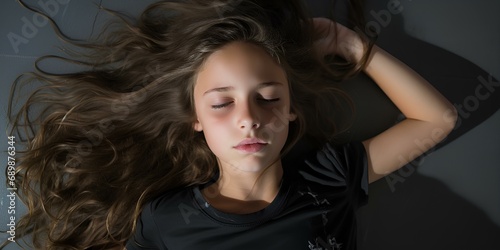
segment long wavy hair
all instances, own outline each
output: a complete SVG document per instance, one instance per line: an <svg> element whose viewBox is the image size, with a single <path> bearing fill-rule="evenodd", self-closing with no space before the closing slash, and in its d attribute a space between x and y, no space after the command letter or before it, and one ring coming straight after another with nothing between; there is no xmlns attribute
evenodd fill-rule
<svg viewBox="0 0 500 250"><path fill-rule="evenodd" d="M203 134L195 131L192 127L196 117L193 102L194 80L198 69L211 54L230 42L243 41L259 45L281 65L287 74L290 86L291 110L299 117L290 124L289 135L283 155L305 134L321 142L335 135L333 112L324 111L333 98L339 98L343 93L334 85L325 83L325 77L339 81L360 71L366 62L367 56L358 64L335 63L331 64L319 59L313 52L313 30L310 16L300 1L231 0L219 1L189 0L191 1L159 2L148 6L136 21L109 10L119 20L108 26L98 40L85 43L67 40L85 52L70 52L68 57L51 57L84 66L82 70L70 73L54 73L45 71L37 66L35 72L27 73L18 78L13 86L8 113L13 132L25 147L18 157L15 182L19 196L28 208L28 213L17 224L17 238L31 234L33 247L39 249L105 249L123 246L134 233L137 219L144 204L165 192L205 183L211 178L218 169L217 160L206 144ZM17 109L16 98L24 85L34 81L40 84Z"/></svg>

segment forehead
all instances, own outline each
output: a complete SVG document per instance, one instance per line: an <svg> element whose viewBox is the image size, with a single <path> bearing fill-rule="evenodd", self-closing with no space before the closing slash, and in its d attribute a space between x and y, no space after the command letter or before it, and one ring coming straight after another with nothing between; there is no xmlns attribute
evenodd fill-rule
<svg viewBox="0 0 500 250"><path fill-rule="evenodd" d="M261 47L254 44L243 42L233 42L223 47L210 55L206 60L198 72L196 80L196 85L204 85L237 83L243 81L247 82L276 80L286 81L286 76L284 71L278 63Z"/></svg>

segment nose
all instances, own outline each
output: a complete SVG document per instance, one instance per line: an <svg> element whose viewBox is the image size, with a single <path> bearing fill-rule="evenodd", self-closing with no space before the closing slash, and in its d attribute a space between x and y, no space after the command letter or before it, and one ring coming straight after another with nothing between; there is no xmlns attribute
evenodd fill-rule
<svg viewBox="0 0 500 250"><path fill-rule="evenodd" d="M238 112L238 116L237 123L239 128L242 129L248 129L246 130L256 129L260 127L260 121L258 111L257 112L258 107L254 106L256 105L250 102L252 101L249 101L242 103L239 105Z"/></svg>

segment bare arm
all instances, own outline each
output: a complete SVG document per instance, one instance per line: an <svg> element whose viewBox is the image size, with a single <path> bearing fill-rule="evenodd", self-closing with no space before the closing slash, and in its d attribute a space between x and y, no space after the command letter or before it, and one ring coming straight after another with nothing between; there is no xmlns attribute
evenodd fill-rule
<svg viewBox="0 0 500 250"><path fill-rule="evenodd" d="M433 147L447 136L453 129L457 118L457 114L454 106L423 78L407 66L380 48L376 46L372 50L371 58L364 72L371 77L398 108L404 114L406 119L378 135L363 142L368 155L369 179L372 182L398 169Z"/></svg>
<svg viewBox="0 0 500 250"><path fill-rule="evenodd" d="M368 159L369 181L372 182L400 168L434 146L446 137L453 130L457 117L457 112L453 105L423 78L406 65L377 46L374 46L364 72L372 78L404 115L406 119L378 135L363 141L367 154ZM356 33L339 24L329 22L324 19L315 19L314 24L321 34L316 47L325 54L335 53L351 61L359 61L363 53L363 47L360 39ZM326 30L333 30L333 24L338 27L334 34ZM330 42L334 39L338 39L337 44ZM338 38L334 35L338 33Z"/></svg>

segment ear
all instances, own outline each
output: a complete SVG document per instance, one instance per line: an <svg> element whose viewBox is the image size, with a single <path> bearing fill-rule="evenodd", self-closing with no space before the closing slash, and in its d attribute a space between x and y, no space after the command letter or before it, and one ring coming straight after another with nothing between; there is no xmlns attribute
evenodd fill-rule
<svg viewBox="0 0 500 250"><path fill-rule="evenodd" d="M297 115L295 113L291 112L288 116L289 121L295 121L297 117Z"/></svg>
<svg viewBox="0 0 500 250"><path fill-rule="evenodd" d="M199 120L196 120L193 124L193 128L194 130L199 132L203 131L203 129L201 123L200 124Z"/></svg>

